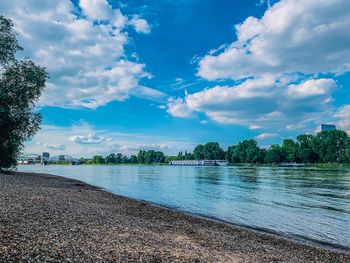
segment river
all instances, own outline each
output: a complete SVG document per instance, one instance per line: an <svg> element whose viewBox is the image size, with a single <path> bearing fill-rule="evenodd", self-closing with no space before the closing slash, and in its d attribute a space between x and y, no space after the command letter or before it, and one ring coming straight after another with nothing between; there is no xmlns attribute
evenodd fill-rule
<svg viewBox="0 0 350 263"><path fill-rule="evenodd" d="M284 235L350 248L350 169L337 169L325 170L306 168L278 168L256 167L252 168L238 167L152 166L123 165L107 166L76 166L50 165L46 166L34 165L21 165L17 170L55 174L83 181L90 184L104 188L113 193L173 208L178 210L226 221L232 223L280 233Z"/></svg>

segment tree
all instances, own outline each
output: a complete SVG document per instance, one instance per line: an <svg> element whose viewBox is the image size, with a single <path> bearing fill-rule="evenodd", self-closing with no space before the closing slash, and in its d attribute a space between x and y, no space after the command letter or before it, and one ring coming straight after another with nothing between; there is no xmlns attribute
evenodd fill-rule
<svg viewBox="0 0 350 263"><path fill-rule="evenodd" d="M129 162L132 163L138 163L138 161L137 156L133 155L131 155L130 158Z"/></svg>
<svg viewBox="0 0 350 263"><path fill-rule="evenodd" d="M108 164L112 164L116 163L116 158L114 153L109 154L107 157L106 155L105 162Z"/></svg>
<svg viewBox="0 0 350 263"><path fill-rule="evenodd" d="M237 145L236 152L237 152L236 155L239 156L241 164L242 163L256 163L258 159L259 155L259 148L256 141L252 139L248 139L250 140L245 140L241 142Z"/></svg>
<svg viewBox="0 0 350 263"><path fill-rule="evenodd" d="M284 161L285 157L285 155L282 149L282 147L276 144L274 144L270 146L270 147L267 151L265 157L265 162L270 164L273 163L279 163Z"/></svg>
<svg viewBox="0 0 350 263"><path fill-rule="evenodd" d="M346 132L339 130L334 130L330 131L324 131L320 132L313 138L312 143L312 147L313 151L317 153L320 159L320 161L325 163L332 162L341 162L339 163L345 162L349 160L347 155L348 147L350 143L349 137Z"/></svg>
<svg viewBox="0 0 350 263"><path fill-rule="evenodd" d="M235 145L231 146L229 146L227 152L225 153L225 157L228 162L231 163L239 163L240 161L240 159L238 155L237 157L237 152L236 150L237 146Z"/></svg>
<svg viewBox="0 0 350 263"><path fill-rule="evenodd" d="M311 149L311 147L314 136L310 134L305 134L297 136L297 141L299 144L301 150L304 149L308 148Z"/></svg>
<svg viewBox="0 0 350 263"><path fill-rule="evenodd" d="M298 158L304 163L312 163L317 162L319 158L316 152L312 149L312 145L314 138L314 136L309 134L303 134L305 135L301 135L297 136L297 142L299 145L299 154Z"/></svg>
<svg viewBox="0 0 350 263"><path fill-rule="evenodd" d="M106 163L104 158L103 157L99 155L95 155L94 157L93 155L92 162L94 164L104 164Z"/></svg>
<svg viewBox="0 0 350 263"><path fill-rule="evenodd" d="M137 156L138 163L143 164L145 163L145 152L144 150L140 150Z"/></svg>
<svg viewBox="0 0 350 263"><path fill-rule="evenodd" d="M227 153L228 161L234 163L256 163L263 162L265 153L265 151L260 149L257 145L256 141L252 139L248 140L245 140L238 143L238 144L234 146L230 146Z"/></svg>
<svg viewBox="0 0 350 263"><path fill-rule="evenodd" d="M208 142L210 143L206 143L203 148L204 159L212 160L215 159L224 159L225 154L223 150L222 150L217 142Z"/></svg>
<svg viewBox="0 0 350 263"><path fill-rule="evenodd" d="M286 161L291 162L298 162L299 160L299 153L300 151L299 144L295 142L291 139L285 139L283 142L282 147L283 153L284 151Z"/></svg>
<svg viewBox="0 0 350 263"><path fill-rule="evenodd" d="M10 168L16 165L16 159L23 147L24 141L30 138L39 130L41 121L41 114L35 111L35 104L38 100L45 86L48 75L44 68L36 65L31 60L24 60L20 61L16 60L15 54L22 49L18 44L11 20L0 15L0 169L6 168Z"/></svg>
<svg viewBox="0 0 350 263"><path fill-rule="evenodd" d="M204 146L200 144L201 145L197 145L194 150L193 153L194 158L197 160L205 159L204 158Z"/></svg>
<svg viewBox="0 0 350 263"><path fill-rule="evenodd" d="M299 159L304 163L313 163L317 162L318 158L318 156L313 150L309 148L305 148L305 149L300 150L299 155Z"/></svg>

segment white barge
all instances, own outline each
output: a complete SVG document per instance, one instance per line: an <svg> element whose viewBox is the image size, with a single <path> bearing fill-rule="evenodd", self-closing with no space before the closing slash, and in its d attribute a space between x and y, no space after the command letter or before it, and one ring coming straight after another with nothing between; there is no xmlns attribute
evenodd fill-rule
<svg viewBox="0 0 350 263"><path fill-rule="evenodd" d="M188 166L224 166L228 165L228 162L225 160L175 160L169 162L169 165L173 165Z"/></svg>

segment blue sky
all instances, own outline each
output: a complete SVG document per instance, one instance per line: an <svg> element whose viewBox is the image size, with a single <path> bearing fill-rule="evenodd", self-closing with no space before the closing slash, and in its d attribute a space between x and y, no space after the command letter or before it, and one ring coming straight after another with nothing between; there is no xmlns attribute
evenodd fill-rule
<svg viewBox="0 0 350 263"><path fill-rule="evenodd" d="M52 154L64 153L76 156L88 156L113 152L134 153L141 149L158 149L172 155L180 150L192 150L196 144L217 140L224 148L243 139L254 138L264 147L302 133L316 133L320 123L333 123L342 129L350 132L350 33L350 4L348 0L291 0L271 1L251 0L247 1L179 0L148 1L144 0L123 1L91 0L31 0L26 1L3 1L0 5L1 12L12 19L24 50L18 57L29 57L37 63L46 67L50 75L46 90L39 103L39 110L44 117L42 129L32 140L26 143L25 151L31 154L49 150Z"/></svg>

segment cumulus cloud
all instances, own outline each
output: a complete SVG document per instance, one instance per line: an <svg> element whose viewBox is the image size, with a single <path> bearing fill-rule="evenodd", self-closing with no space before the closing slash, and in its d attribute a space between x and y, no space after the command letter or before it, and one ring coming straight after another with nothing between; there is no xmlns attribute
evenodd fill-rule
<svg viewBox="0 0 350 263"><path fill-rule="evenodd" d="M256 139L264 140L265 139L274 138L278 136L278 134L274 133L263 133L261 134L257 136L256 135Z"/></svg>
<svg viewBox="0 0 350 263"><path fill-rule="evenodd" d="M350 5L348 0L282 0L270 7L260 19L255 17L249 17L242 23L235 26L237 40L217 54L208 54L199 63L198 75L208 80L223 79L240 79L250 77L256 77L266 74L272 74L277 75L299 73L307 74L330 73L340 74L350 70L350 35L345 33L350 27Z"/></svg>
<svg viewBox="0 0 350 263"><path fill-rule="evenodd" d="M188 117L187 112L202 112L215 121L220 123L245 125L253 130L270 127L273 128L290 125L294 125L295 123L308 122L319 120L323 114L331 109L331 91L335 88L336 84L334 80L330 79L315 79L307 80L298 84L287 85L266 76L259 79L249 79L235 86L216 86L193 94L189 94L183 99L172 99L168 112L179 117Z"/></svg>
<svg viewBox="0 0 350 263"><path fill-rule="evenodd" d="M345 105L337 109L336 113L332 116L337 119L336 126L348 132L349 135L350 133L350 105Z"/></svg>
<svg viewBox="0 0 350 263"><path fill-rule="evenodd" d="M36 145L45 147L46 148L52 150L57 150L61 151L65 150L65 146L61 144L53 143L45 143L37 142Z"/></svg>
<svg viewBox="0 0 350 263"><path fill-rule="evenodd" d="M166 94L149 87L145 87L139 84L140 79L151 78L151 74L145 70L145 65L127 57L124 47L130 43L128 32L131 22L136 31L145 33L149 31L148 22L136 16L130 18L117 9L112 8L106 0L82 0L77 3L81 11L69 0L29 0L27 1L0 1L0 9L4 15L12 19L15 25L15 29L19 34L19 42L24 47L23 57L28 56L37 63L46 67L50 75L45 92L40 100L40 104L64 107L80 107L95 108L115 100L122 101L135 94L148 99L158 99Z"/></svg>
<svg viewBox="0 0 350 263"><path fill-rule="evenodd" d="M130 25L134 26L136 32L140 33L144 33L147 34L151 32L151 29L148 23L145 19L140 18L138 15L134 15L130 21Z"/></svg>
<svg viewBox="0 0 350 263"><path fill-rule="evenodd" d="M177 117L188 118L192 117L193 116L193 112L192 109L189 108L187 104L183 99L179 98L170 98L168 99L167 108L167 112L172 115Z"/></svg>
<svg viewBox="0 0 350 263"><path fill-rule="evenodd" d="M302 83L298 85L289 85L287 90L287 94L289 97L296 98L304 98L309 97L326 95L330 93L335 87L335 81L332 79L313 79Z"/></svg>
<svg viewBox="0 0 350 263"><path fill-rule="evenodd" d="M284 127L289 130L302 129L310 125L314 126L324 119L329 119L334 109L332 94L337 86L333 76L350 71L350 35L345 33L350 27L350 5L348 0L282 0L268 7L262 18L249 17L235 27L237 39L232 43L222 45L218 48L210 50L198 63L198 76L210 81L215 81L216 86L188 95L183 98L172 99L168 106L168 112L179 117L189 117L186 113L201 112L218 123L243 125L252 130L271 128L280 129ZM222 86L218 80L233 80L239 84ZM346 126L344 120L339 124Z"/></svg>
<svg viewBox="0 0 350 263"><path fill-rule="evenodd" d="M85 136L83 135L78 135L70 137L69 140L79 144L98 144L102 143L105 139L104 137L101 137L95 134L89 134Z"/></svg>

